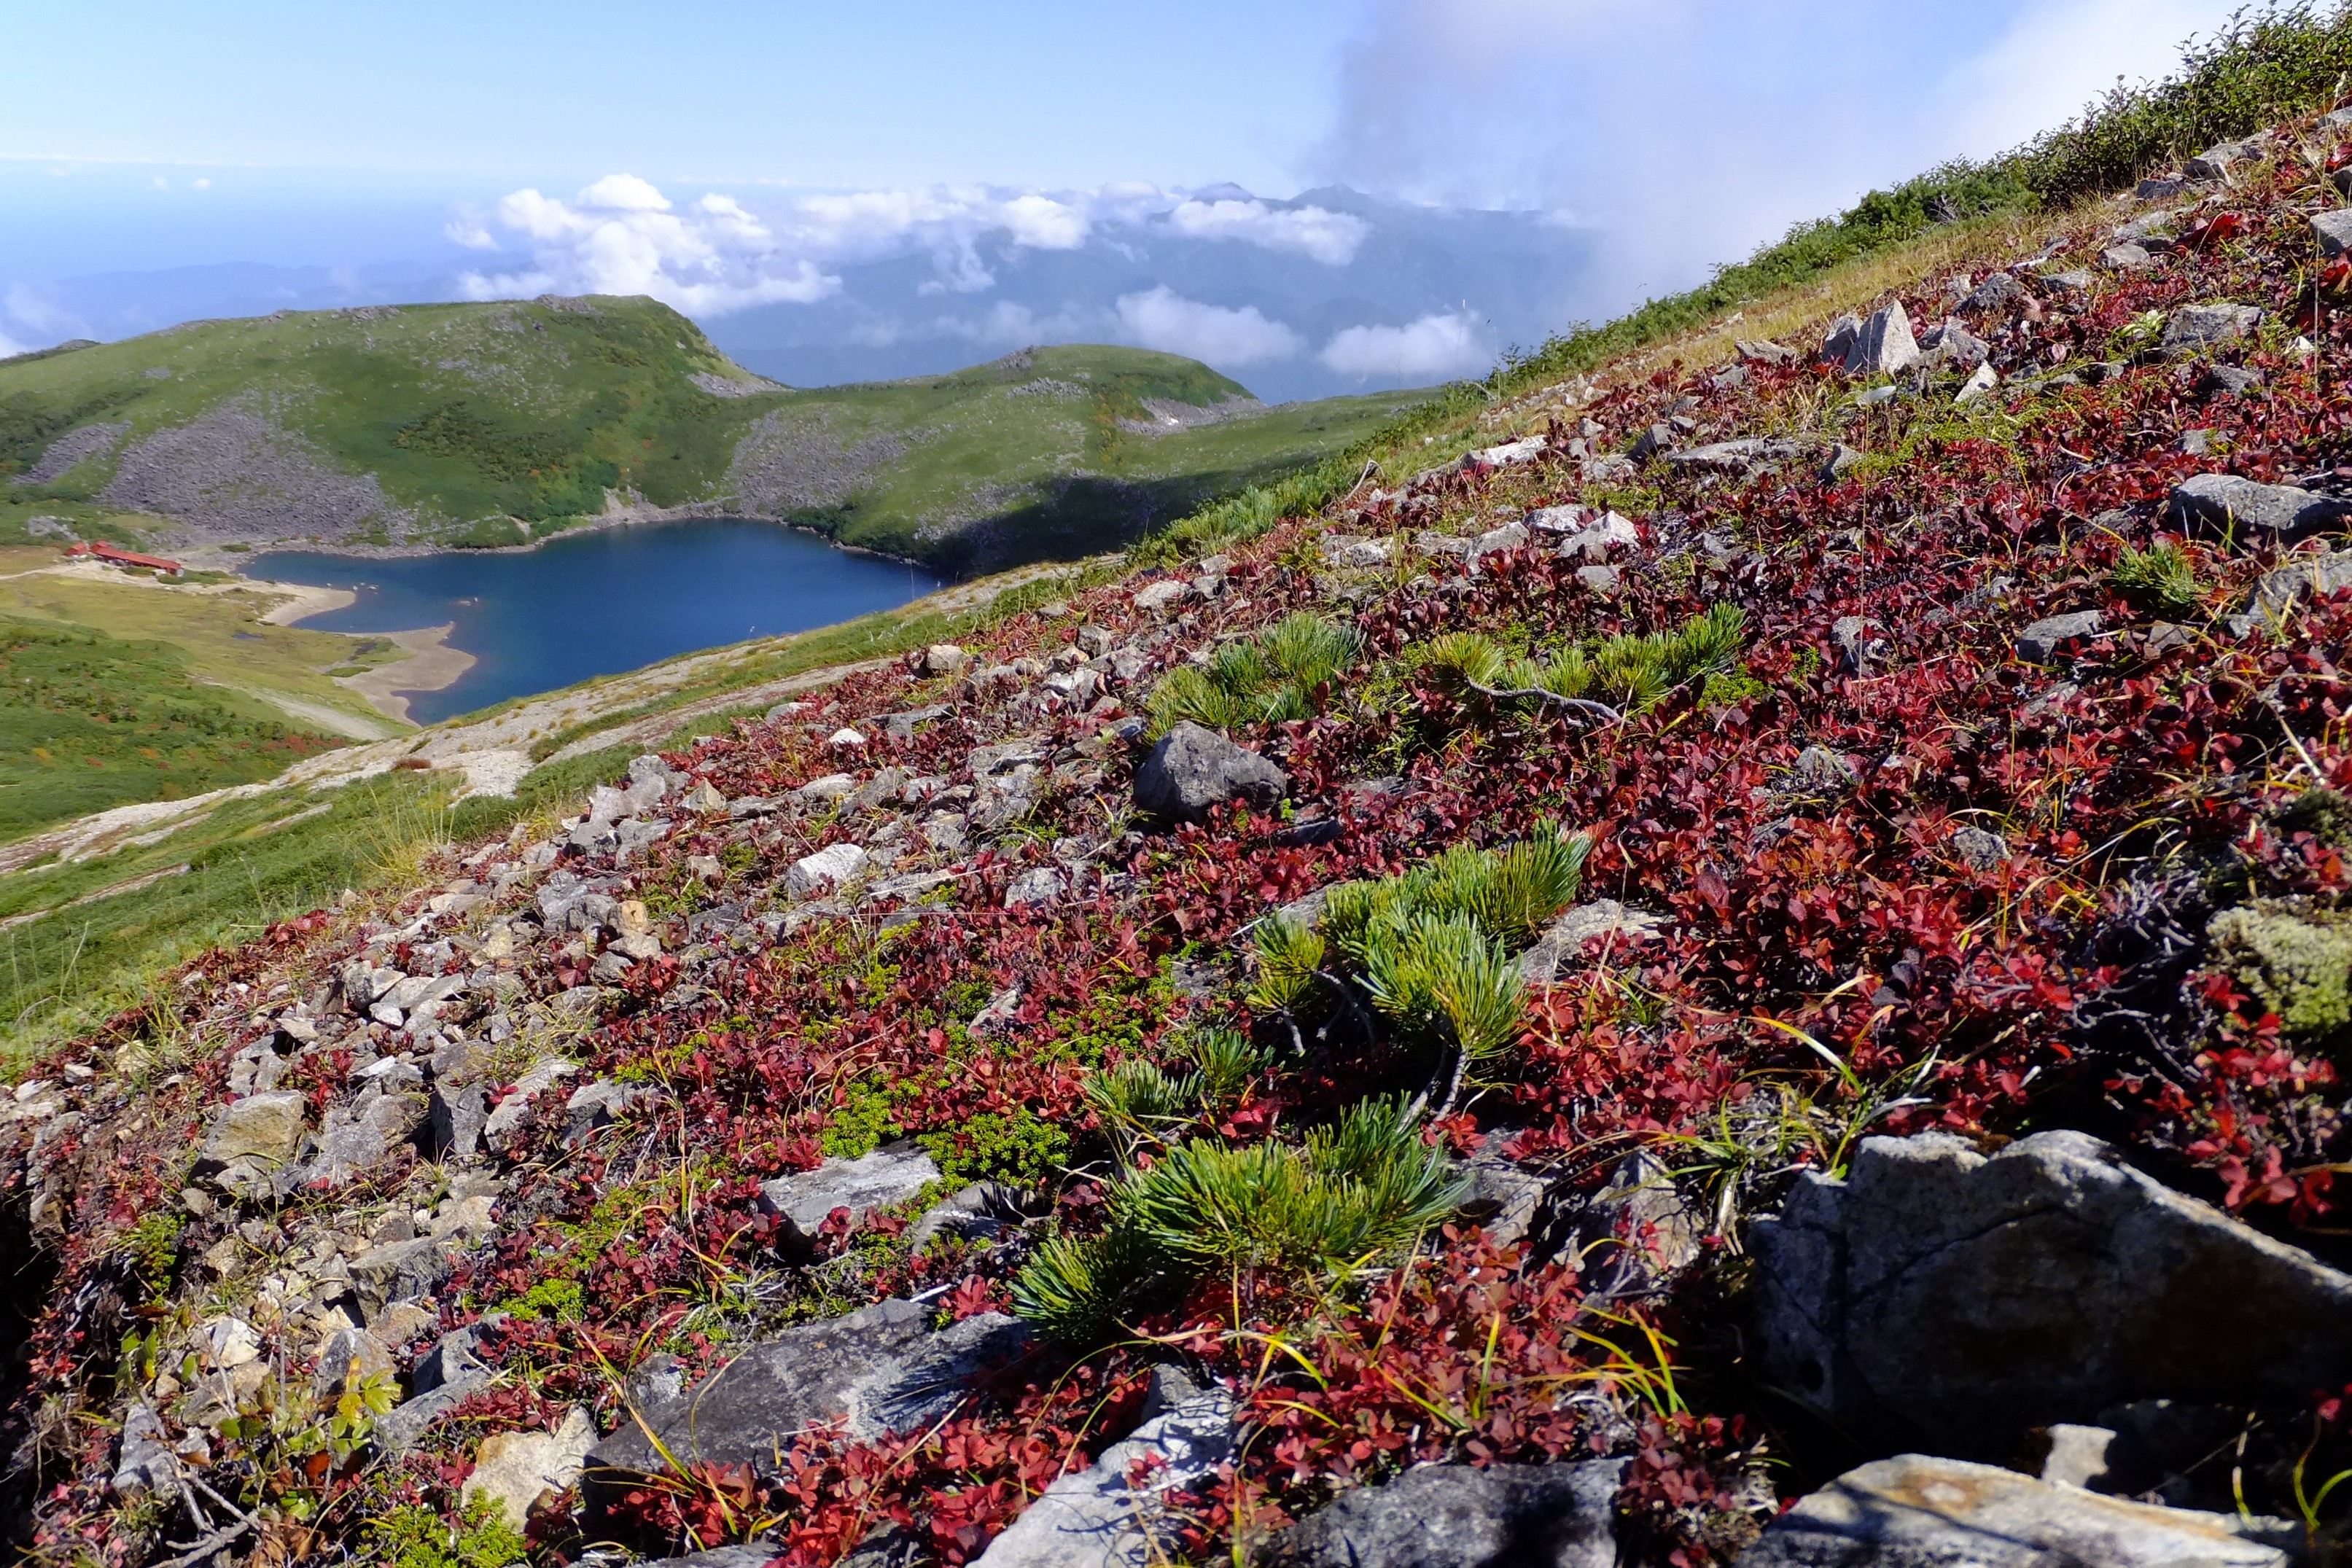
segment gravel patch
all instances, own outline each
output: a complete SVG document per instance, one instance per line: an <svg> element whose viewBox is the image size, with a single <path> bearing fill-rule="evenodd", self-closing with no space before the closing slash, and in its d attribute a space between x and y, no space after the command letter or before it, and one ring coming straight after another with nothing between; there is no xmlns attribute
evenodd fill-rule
<svg viewBox="0 0 2352 1568"><path fill-rule="evenodd" d="M882 432L856 440L834 428L833 412L777 410L764 416L737 444L727 483L743 507L761 516L782 516L796 510L834 507L853 495L871 476L905 455L911 444L904 435Z"/></svg>

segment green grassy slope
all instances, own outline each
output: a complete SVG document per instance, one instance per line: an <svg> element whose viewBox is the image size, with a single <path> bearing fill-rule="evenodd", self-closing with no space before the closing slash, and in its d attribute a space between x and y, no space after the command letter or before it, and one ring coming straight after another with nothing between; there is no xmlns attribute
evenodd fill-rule
<svg viewBox="0 0 2352 1568"><path fill-rule="evenodd" d="M276 710L247 695L194 679L184 653L163 643L123 641L83 629L0 618L0 842L66 818L136 801L177 799L229 784L268 779L292 761L338 742L293 730Z"/></svg>
<svg viewBox="0 0 2352 1568"><path fill-rule="evenodd" d="M134 340L0 361L0 488L14 509L44 503L152 512L182 525L163 538L255 545L303 537L350 542L509 545L623 505L733 510L816 525L849 541L967 571L1119 544L1211 497L1347 446L1412 397L1392 395L1258 410L1241 387L1190 360L1130 349L1076 347L1033 350L945 377L813 391L777 388L733 366L688 319L652 300L602 298L381 308L187 324Z"/></svg>

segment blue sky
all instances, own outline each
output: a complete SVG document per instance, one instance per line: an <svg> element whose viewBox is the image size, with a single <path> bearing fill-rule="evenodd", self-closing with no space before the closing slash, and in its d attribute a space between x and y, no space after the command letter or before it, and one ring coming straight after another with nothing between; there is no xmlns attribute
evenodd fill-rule
<svg viewBox="0 0 2352 1568"><path fill-rule="evenodd" d="M72 323L41 303L44 280L230 262L442 278L452 292L607 287L652 291L704 317L821 300L842 267L899 252L945 257L928 288L985 289L971 236L991 225L1042 250L1115 243L1120 223L1175 221L1186 194L1223 181L1274 197L1331 183L1415 202L1543 210L1563 225L1606 233L1593 298L1629 299L1688 282L1790 226L1948 156L1990 153L2063 118L2108 82L2167 70L2183 35L2219 24L2235 0L1193 0L1181 6L719 0L672 7L530 0L385 5L13 3L4 12L10 90L0 96L0 349L52 340ZM1333 239L1243 208L1197 208L1194 225L1301 256Z"/></svg>

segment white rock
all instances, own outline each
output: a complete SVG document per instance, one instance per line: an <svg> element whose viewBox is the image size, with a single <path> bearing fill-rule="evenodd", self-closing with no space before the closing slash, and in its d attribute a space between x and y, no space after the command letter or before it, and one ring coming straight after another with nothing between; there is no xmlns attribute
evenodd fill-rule
<svg viewBox="0 0 2352 1568"><path fill-rule="evenodd" d="M837 749L853 749L861 748L866 744L866 737L854 727L845 727L829 737L826 744Z"/></svg>
<svg viewBox="0 0 2352 1568"><path fill-rule="evenodd" d="M795 898L806 899L823 889L851 882L865 872L870 858L862 847L852 843L837 843L799 860L788 870L785 880L786 891Z"/></svg>
<svg viewBox="0 0 2352 1568"><path fill-rule="evenodd" d="M794 799L803 803L819 803L841 799L854 792L858 788L855 777L845 772L823 776L810 781L793 791Z"/></svg>
<svg viewBox="0 0 2352 1568"><path fill-rule="evenodd" d="M1543 434L1533 434L1495 446L1477 451L1473 455L1478 462L1493 466L1509 466L1531 462L1548 447L1548 440Z"/></svg>
<svg viewBox="0 0 2352 1568"><path fill-rule="evenodd" d="M1143 1424L1128 1438L1107 1448L1094 1468L1056 1479L981 1556L976 1568L1137 1568L1164 1559L1166 1542L1159 1541L1160 1496L1166 1490L1194 1486L1231 1458L1234 1437L1232 1395L1215 1387ZM1129 1479L1140 1469L1144 1479L1139 1486Z"/></svg>
<svg viewBox="0 0 2352 1568"><path fill-rule="evenodd" d="M585 1410L574 1406L556 1432L501 1432L482 1440L474 1469L460 1490L466 1503L486 1497L498 1502L509 1523L520 1530L527 1522L530 1507L544 1494L564 1490L579 1481L589 1452L598 1440L594 1425Z"/></svg>
<svg viewBox="0 0 2352 1568"><path fill-rule="evenodd" d="M1135 594L1131 601L1136 609L1154 613L1162 612L1191 595L1194 591L1191 583L1181 580L1169 580L1151 585Z"/></svg>
<svg viewBox="0 0 2352 1568"><path fill-rule="evenodd" d="M1999 385L2000 378L1990 363L1979 363L1954 397L1955 405L1964 405L1990 394Z"/></svg>

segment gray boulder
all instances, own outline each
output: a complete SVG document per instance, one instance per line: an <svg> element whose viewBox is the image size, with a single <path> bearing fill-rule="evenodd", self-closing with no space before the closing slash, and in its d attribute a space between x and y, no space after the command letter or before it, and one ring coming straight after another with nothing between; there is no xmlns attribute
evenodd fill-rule
<svg viewBox="0 0 2352 1568"><path fill-rule="evenodd" d="M2181 306L2168 317L2160 345L2165 350L2188 350L2217 343L2240 340L2250 334L2263 315L2258 307L2223 304Z"/></svg>
<svg viewBox="0 0 2352 1568"><path fill-rule="evenodd" d="M2046 664L2054 662L2062 647L2071 641L2096 637L2105 626L2102 612L2091 610L2042 619L2028 625L2019 635L2016 645L2017 656L2025 662Z"/></svg>
<svg viewBox="0 0 2352 1568"><path fill-rule="evenodd" d="M781 1241L789 1249L806 1250L827 1218L837 1207L849 1209L853 1223L874 1210L909 1199L942 1177L930 1155L917 1148L878 1149L856 1159L831 1157L813 1170L776 1178L761 1184L759 1207L782 1224Z"/></svg>
<svg viewBox="0 0 2352 1568"><path fill-rule="evenodd" d="M2200 474L2173 488L2167 501L2167 518L2183 528L2195 528L2252 539L2293 540L2329 527L2352 515L2352 503L2291 486L2271 485L2224 474Z"/></svg>
<svg viewBox="0 0 2352 1568"><path fill-rule="evenodd" d="M1144 1423L1129 1438L1107 1448L1093 1468L1056 1479L977 1559L977 1568L1139 1568L1169 1559L1159 1525L1162 1493L1195 1486L1233 1458L1234 1434L1232 1393L1219 1386L1200 1394ZM1130 1479L1141 1471L1140 1487Z"/></svg>
<svg viewBox="0 0 2352 1568"><path fill-rule="evenodd" d="M1498 1465L1481 1469L1456 1463L1420 1467L1381 1487L1353 1490L1276 1536L1265 1560L1276 1568L1614 1568L1619 1559L1613 1514L1624 1461L1597 1460L1538 1466Z"/></svg>
<svg viewBox="0 0 2352 1568"><path fill-rule="evenodd" d="M2265 623L2275 622L2304 600L2352 588L2352 549L2298 559L2264 574L2258 581L2247 606L2252 618Z"/></svg>
<svg viewBox="0 0 2352 1568"><path fill-rule="evenodd" d="M2284 1568L2289 1555L2266 1540L2281 1524L2124 1501L1984 1465L1906 1455L1864 1466L1803 1500L1766 1526L1759 1542L1738 1559L1741 1568Z"/></svg>
<svg viewBox="0 0 2352 1568"><path fill-rule="evenodd" d="M298 1091L275 1091L246 1096L217 1110L194 1162L194 1174L209 1179L220 1189L235 1197L253 1199L273 1191L275 1181L298 1154L307 1132L308 1099Z"/></svg>
<svg viewBox="0 0 2352 1568"><path fill-rule="evenodd" d="M2311 221L2314 233L2325 256L2335 258L2352 247L2352 209L2333 209L2315 215Z"/></svg>
<svg viewBox="0 0 2352 1568"><path fill-rule="evenodd" d="M2352 1279L2127 1167L2106 1144L2077 1132L2042 1132L1987 1157L1949 1134L1867 1138L1843 1181L1806 1174L1779 1215L1755 1223L1749 1247L1759 1264L1756 1353L1767 1376L1783 1391L1851 1430L1894 1445L1929 1441L1965 1453L1998 1454L2026 1427L2089 1419L2108 1406L2157 1398L2235 1402L2290 1399L2352 1379Z"/></svg>
<svg viewBox="0 0 2352 1568"><path fill-rule="evenodd" d="M1265 758L1199 725L1187 722L1175 726L1154 747L1136 775L1134 792L1139 807L1160 817L1180 821L1198 821L1217 804L1238 800L1267 807L1279 800L1288 783L1286 773Z"/></svg>
<svg viewBox="0 0 2352 1568"><path fill-rule="evenodd" d="M750 1348L694 1387L672 1397L646 1400L589 1454L583 1484L604 1499L667 1468L647 1430L678 1463L748 1464L767 1477L775 1472L780 1437L812 1425L845 1417L850 1434L860 1440L909 1430L936 1418L964 1398L973 1378L988 1365L1018 1356L1029 1341L1023 1326L1001 1314L980 1314L934 1333L931 1309L893 1299L839 1319L793 1328Z"/></svg>

